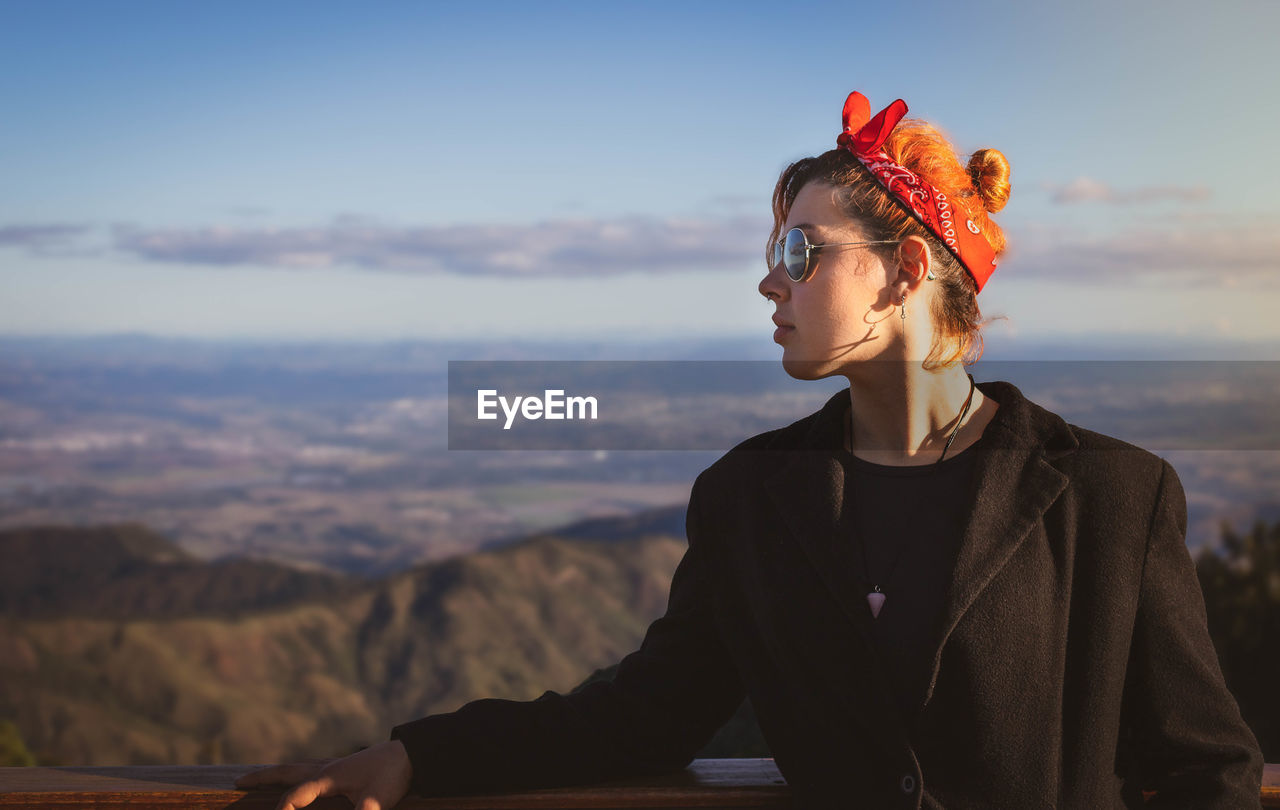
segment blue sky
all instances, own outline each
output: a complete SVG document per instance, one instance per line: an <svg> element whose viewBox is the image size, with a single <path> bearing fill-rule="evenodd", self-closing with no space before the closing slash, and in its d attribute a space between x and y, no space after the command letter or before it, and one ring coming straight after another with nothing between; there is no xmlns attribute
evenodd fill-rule
<svg viewBox="0 0 1280 810"><path fill-rule="evenodd" d="M846 93L858 88L878 110L897 97L949 134L962 154L987 146L1002 149L1012 164L1012 201L998 216L1012 247L979 300L986 315L1006 315L987 339L1067 339L1104 334L1280 341L1279 165L1270 152L1280 125L1280 63L1273 40L1280 23L1280 3L1099 2L959 4L546 3L92 2L0 0L0 334L140 333L241 338L572 337L754 335L768 343L773 307L756 293L772 183L789 161L833 147Z"/></svg>

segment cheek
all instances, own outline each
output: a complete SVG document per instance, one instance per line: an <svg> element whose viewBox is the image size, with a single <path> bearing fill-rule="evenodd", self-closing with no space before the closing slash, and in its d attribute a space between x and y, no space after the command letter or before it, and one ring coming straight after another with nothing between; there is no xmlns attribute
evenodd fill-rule
<svg viewBox="0 0 1280 810"><path fill-rule="evenodd" d="M808 323L829 333L836 334L853 329L860 323L867 304L866 294L857 283L842 283L819 287L806 291L809 295L805 302Z"/></svg>

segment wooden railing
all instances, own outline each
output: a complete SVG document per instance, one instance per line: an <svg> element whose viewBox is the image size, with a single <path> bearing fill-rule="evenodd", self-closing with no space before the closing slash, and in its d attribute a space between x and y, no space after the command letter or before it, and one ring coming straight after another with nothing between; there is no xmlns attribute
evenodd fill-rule
<svg viewBox="0 0 1280 810"><path fill-rule="evenodd" d="M186 808L201 810L275 808L283 789L243 791L233 788L234 779L257 765L205 766L57 767L0 768L0 807L41 808L79 807ZM512 810L534 808L792 808L788 788L771 759L699 759L681 772L659 777L573 787L467 797L433 798L408 797L397 806L403 810L451 808L458 810ZM1267 764L1262 787L1262 807L1280 807L1280 765ZM344 797L320 800L310 806L322 810L352 807Z"/></svg>

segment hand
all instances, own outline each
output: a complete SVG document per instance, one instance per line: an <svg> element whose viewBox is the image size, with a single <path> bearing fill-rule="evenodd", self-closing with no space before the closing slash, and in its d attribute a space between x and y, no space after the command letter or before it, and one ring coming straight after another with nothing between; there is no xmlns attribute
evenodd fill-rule
<svg viewBox="0 0 1280 810"><path fill-rule="evenodd" d="M235 786L242 789L264 785L284 784L295 786L281 798L276 810L292 810L309 805L318 798L333 795L343 795L351 801L357 810L391 810L408 792L412 777L412 767L403 745L398 739L367 748L341 759L314 759L268 767L244 774L235 781Z"/></svg>

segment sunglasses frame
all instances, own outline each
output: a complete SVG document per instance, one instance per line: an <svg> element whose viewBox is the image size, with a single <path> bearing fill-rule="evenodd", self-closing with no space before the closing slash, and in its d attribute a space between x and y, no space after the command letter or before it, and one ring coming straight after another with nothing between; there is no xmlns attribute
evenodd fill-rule
<svg viewBox="0 0 1280 810"><path fill-rule="evenodd" d="M860 246L883 244L896 244L898 240L886 240L840 243L831 243L813 244L808 241L807 234L799 227L788 230L781 239L773 243L774 266L781 262L788 277L793 281L798 283L806 280L810 277L812 266L811 255L813 251L826 248ZM798 232L803 240L805 247L805 263L799 277L793 276L790 269L786 263L786 248L785 243L792 232Z"/></svg>

